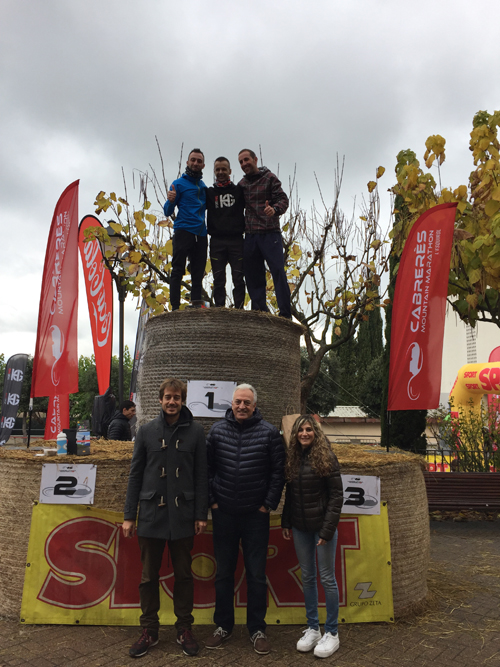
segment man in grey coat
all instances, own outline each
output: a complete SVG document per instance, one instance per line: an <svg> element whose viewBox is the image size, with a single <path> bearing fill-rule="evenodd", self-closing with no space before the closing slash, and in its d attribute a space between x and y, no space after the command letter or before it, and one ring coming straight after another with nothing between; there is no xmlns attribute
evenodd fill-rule
<svg viewBox="0 0 500 667"><path fill-rule="evenodd" d="M199 647L191 632L193 601L193 580L191 568L191 552L195 535L204 532L207 518L208 488L206 448L203 427L194 421L191 411L184 405L187 393L185 382L172 378L164 381L159 390L161 411L158 417L140 428L136 437L128 484L122 529L125 537L132 537L136 530L136 520L138 503L137 532L143 568L140 589L142 635L129 651L131 657L139 657L146 654L149 648L158 643L160 597L159 588L159 575L164 551L167 541L174 572L173 604L176 617L177 640L186 655L197 655Z"/></svg>

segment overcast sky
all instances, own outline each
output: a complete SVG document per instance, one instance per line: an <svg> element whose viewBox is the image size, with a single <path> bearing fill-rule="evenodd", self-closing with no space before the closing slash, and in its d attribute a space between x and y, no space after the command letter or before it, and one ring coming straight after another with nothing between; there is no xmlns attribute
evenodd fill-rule
<svg viewBox="0 0 500 667"><path fill-rule="evenodd" d="M229 1L101 0L0 0L0 165L0 216L2 231L0 353L34 352L40 288L46 243L55 203L68 184L80 178L79 218L94 212L93 201L100 190L121 192L121 167L131 188L133 170L159 166L155 137L160 141L169 182L177 176L180 147L200 146L206 155L205 182L210 183L212 161L222 153L232 161L235 178L241 178L236 155L242 147L261 148L265 164L286 182L296 166L300 198L306 208L317 195L315 171L327 201L332 199L336 155L345 156L345 174L341 205L350 212L355 197L362 197L379 164L388 169L381 182L385 226L390 215L388 189L393 181L395 158L400 149L413 148L422 161L425 138L434 133L447 138L447 159L442 172L444 186L465 183L472 166L468 144L473 114L481 108L491 112L500 107L498 0L437 0L412 3L401 0ZM84 288L82 282L79 319L79 355L93 353ZM125 340L133 352L137 316L134 301L128 297Z"/></svg>

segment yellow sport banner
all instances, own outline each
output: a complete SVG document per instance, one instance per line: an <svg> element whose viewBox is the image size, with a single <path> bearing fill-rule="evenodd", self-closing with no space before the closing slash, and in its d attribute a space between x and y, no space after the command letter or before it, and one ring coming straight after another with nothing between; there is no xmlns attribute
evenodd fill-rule
<svg viewBox="0 0 500 667"><path fill-rule="evenodd" d="M21 613L21 623L43 624L137 625L140 613L139 586L141 575L140 553L137 538L125 539L121 532L122 514L83 506L36 504L33 509ZM380 515L348 515L341 517L336 557L336 573L340 602L339 621L343 623L385 621L393 621L389 529L386 503L382 503ZM283 540L279 516L272 516L266 573L268 581L268 610L266 620L270 623L302 624L306 623L300 572L292 542ZM208 532L195 538L192 567L195 583L194 617L197 624L212 624L215 599L214 579L216 567L213 550L211 525L209 521ZM166 551L160 575L161 595L160 623L171 626L175 620L172 601L173 589L173 571L171 562ZM235 575L235 606L237 623L246 623L246 589L243 560L241 553ZM319 583L320 621L324 621L325 614L323 589Z"/></svg>

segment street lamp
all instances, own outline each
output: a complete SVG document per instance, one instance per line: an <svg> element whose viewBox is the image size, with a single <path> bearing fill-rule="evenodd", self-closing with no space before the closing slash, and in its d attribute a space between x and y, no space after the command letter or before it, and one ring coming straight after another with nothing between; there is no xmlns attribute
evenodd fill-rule
<svg viewBox="0 0 500 667"><path fill-rule="evenodd" d="M109 237L109 243L101 240L99 242L105 265L110 272L118 294L119 302L119 373L118 402L119 406L123 402L124 382L124 371L123 367L124 349L124 303L127 291L124 278L129 276L122 270L126 264L123 260L118 249L124 240L122 236L114 231L109 224L105 229ZM109 256L105 255L109 252Z"/></svg>

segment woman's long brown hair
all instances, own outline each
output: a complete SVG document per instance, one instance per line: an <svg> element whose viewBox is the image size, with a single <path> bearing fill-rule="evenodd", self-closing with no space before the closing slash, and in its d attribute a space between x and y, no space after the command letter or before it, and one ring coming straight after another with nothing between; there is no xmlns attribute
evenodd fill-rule
<svg viewBox="0 0 500 667"><path fill-rule="evenodd" d="M292 428L290 440L285 467L285 475L288 482L298 476L302 452L302 447L297 437L299 428L308 422L311 426L314 433L314 439L310 448L309 459L312 469L321 477L328 476L332 470L332 449L328 441L321 428L312 415L306 414L297 418Z"/></svg>

